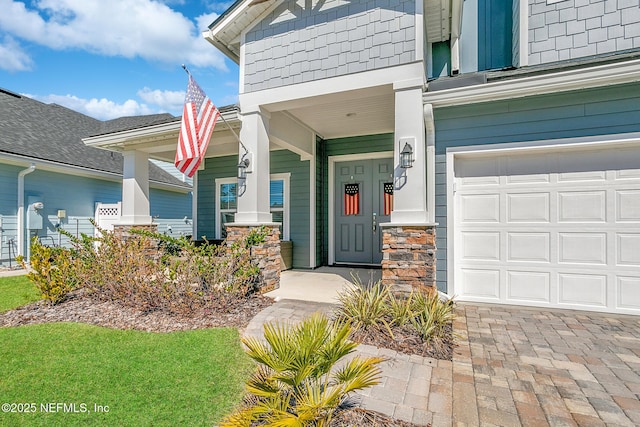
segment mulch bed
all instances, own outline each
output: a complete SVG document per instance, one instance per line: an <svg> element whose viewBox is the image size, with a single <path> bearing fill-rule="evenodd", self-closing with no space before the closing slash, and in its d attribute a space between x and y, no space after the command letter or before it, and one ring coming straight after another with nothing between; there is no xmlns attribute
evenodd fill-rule
<svg viewBox="0 0 640 427"><path fill-rule="evenodd" d="M6 327L53 322L77 322L117 329L128 330L138 330L152 332L167 332L217 327L231 327L244 328L255 315L274 302L266 296L257 295L238 300L224 309L201 309L188 316L173 315L162 311L145 312L110 301L95 301L78 290L69 295L66 301L54 306L49 305L42 300L4 313L0 313L0 327Z"/></svg>
<svg viewBox="0 0 640 427"><path fill-rule="evenodd" d="M359 408L353 408L339 413L338 416L331 421L330 427L423 427L412 423L395 419L377 412L370 411ZM425 427L431 427L430 423Z"/></svg>
<svg viewBox="0 0 640 427"><path fill-rule="evenodd" d="M428 342L424 342L419 334L413 329L409 327L392 326L391 331L393 336L390 335L388 330L384 327L375 328L357 331L352 334L352 339L360 343L393 350L404 354L415 355L443 360L452 360L453 355L453 351L456 345L454 341L452 327L450 324L447 328L447 333L444 339Z"/></svg>

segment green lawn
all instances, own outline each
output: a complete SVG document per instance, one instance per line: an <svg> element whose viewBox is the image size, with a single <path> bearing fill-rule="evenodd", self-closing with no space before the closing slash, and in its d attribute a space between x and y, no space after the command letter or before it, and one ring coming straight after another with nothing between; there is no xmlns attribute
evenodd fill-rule
<svg viewBox="0 0 640 427"><path fill-rule="evenodd" d="M38 300L40 298L36 289L32 282L31 283L25 274L21 276L6 277L0 278L0 313Z"/></svg>
<svg viewBox="0 0 640 427"><path fill-rule="evenodd" d="M243 385L253 365L240 346L237 330L223 328L161 334L114 330L82 324L56 323L10 328L0 328L0 403L33 404L34 413L0 413L0 425L51 426L96 425L115 426L211 426L238 403L243 393ZM108 412L95 412L95 405L108 408Z"/></svg>

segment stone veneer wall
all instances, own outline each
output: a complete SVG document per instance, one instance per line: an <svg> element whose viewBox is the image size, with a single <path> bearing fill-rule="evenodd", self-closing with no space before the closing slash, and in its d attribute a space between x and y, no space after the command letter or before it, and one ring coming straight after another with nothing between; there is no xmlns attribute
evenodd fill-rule
<svg viewBox="0 0 640 427"><path fill-rule="evenodd" d="M130 230L135 229L140 230L144 230L155 234L158 230L157 224L145 224L143 225L114 225L113 231L115 236L126 240L132 236ZM148 256L152 257L156 257L159 255L158 248L158 241L154 239L150 239L149 246L145 248L145 252Z"/></svg>
<svg viewBox="0 0 640 427"><path fill-rule="evenodd" d="M435 288L436 266L435 227L414 225L406 226L395 225L383 227L383 240L382 281L383 285L391 286L394 291L403 292L409 292L416 287L430 286Z"/></svg>
<svg viewBox="0 0 640 427"><path fill-rule="evenodd" d="M263 293L279 288L280 276L282 268L281 264L280 243L280 233L278 225L265 225L266 230L268 231L263 244L252 247L251 252L252 259L255 261L260 269L260 292ZM226 229L227 233L226 241L229 246L235 242L241 240L253 230L262 226L251 226L227 225Z"/></svg>

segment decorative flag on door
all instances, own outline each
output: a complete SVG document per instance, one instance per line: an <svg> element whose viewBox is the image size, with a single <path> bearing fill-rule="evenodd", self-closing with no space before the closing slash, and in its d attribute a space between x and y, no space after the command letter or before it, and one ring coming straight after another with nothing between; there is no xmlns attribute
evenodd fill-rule
<svg viewBox="0 0 640 427"><path fill-rule="evenodd" d="M344 199L344 211L345 215L359 215L359 184L345 184Z"/></svg>
<svg viewBox="0 0 640 427"><path fill-rule="evenodd" d="M390 215L392 210L393 210L393 183L384 183L384 215L386 216Z"/></svg>

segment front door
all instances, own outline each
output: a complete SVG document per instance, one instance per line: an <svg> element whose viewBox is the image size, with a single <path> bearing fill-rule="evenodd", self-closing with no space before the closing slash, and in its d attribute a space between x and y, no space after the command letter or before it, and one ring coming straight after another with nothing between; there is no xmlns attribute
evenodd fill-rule
<svg viewBox="0 0 640 427"><path fill-rule="evenodd" d="M351 264L380 264L382 259L382 234L379 224L389 221L393 198L393 159L371 159L336 163L335 172L334 202L335 210L335 262Z"/></svg>

